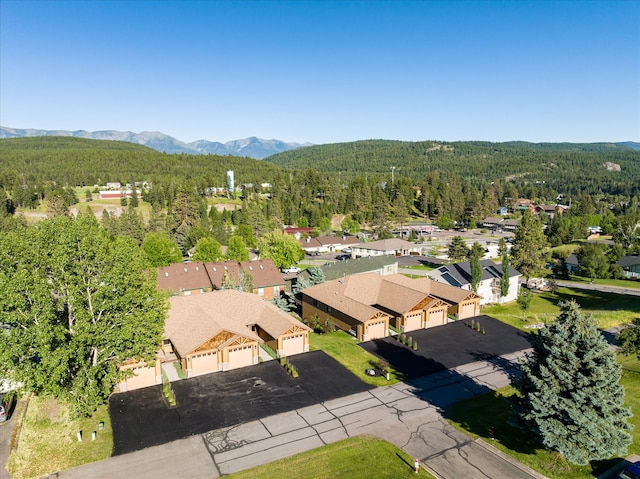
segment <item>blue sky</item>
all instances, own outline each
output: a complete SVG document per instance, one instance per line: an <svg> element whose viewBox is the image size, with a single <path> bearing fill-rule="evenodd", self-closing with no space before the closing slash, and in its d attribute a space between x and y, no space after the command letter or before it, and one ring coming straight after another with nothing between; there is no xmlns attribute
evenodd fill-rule
<svg viewBox="0 0 640 479"><path fill-rule="evenodd" d="M253 136L299 142L330 143L375 138L409 140L567 141L571 142L640 141L640 1L359 1L155 1L34 1L0 0L0 125L13 128L160 131L187 142L202 139L221 142Z"/></svg>

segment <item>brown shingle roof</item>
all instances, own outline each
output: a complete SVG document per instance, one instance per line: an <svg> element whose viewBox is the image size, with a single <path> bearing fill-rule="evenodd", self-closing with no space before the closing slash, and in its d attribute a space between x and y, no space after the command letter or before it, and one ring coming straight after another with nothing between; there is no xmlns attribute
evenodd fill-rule
<svg viewBox="0 0 640 479"><path fill-rule="evenodd" d="M198 262L192 262L190 263L179 263L159 268L157 286L158 290L167 290L172 293L176 293L180 291L186 291L200 289L211 289L211 283L202 263Z"/></svg>
<svg viewBox="0 0 640 479"><path fill-rule="evenodd" d="M324 283L303 290L303 295L319 301L341 312L361 321L366 321L375 315L379 310L374 307L376 305L399 314L403 314L414 309L420 302L430 298L429 305L439 302L436 298L446 301L446 299L426 291L418 285L414 285L410 282L416 281L400 275L382 276L376 273L363 273ZM470 292L464 291L464 298L468 296ZM446 284L450 288L454 288Z"/></svg>
<svg viewBox="0 0 640 479"><path fill-rule="evenodd" d="M470 291L447 284L438 282L429 278L422 278L412 279L403 275L398 274L384 277L390 281L405 286L408 288L415 289L424 293L441 299L450 303L458 303L474 297L479 297L478 295Z"/></svg>
<svg viewBox="0 0 640 479"><path fill-rule="evenodd" d="M189 354L210 339L225 330L233 334L253 339L261 343L263 342L248 326L256 324L274 338L277 338L295 326L305 330L311 330L307 326L293 318L269 302L265 302L255 295L234 290L224 290L216 292L192 296L176 296L170 298L170 311L165 323L165 338L170 339L177 352L182 356Z"/></svg>
<svg viewBox="0 0 640 479"><path fill-rule="evenodd" d="M285 281L281 273L270 258L266 260L246 261L241 263L241 267L246 271L253 276L253 282L254 288L258 288L279 285L284 285Z"/></svg>

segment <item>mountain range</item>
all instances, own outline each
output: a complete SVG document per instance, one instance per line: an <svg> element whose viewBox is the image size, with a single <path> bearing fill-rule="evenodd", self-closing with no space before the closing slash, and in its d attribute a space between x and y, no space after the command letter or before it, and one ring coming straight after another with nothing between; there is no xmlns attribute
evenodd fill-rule
<svg viewBox="0 0 640 479"><path fill-rule="evenodd" d="M63 130L17 129L0 126L0 139L7 138L41 136L67 136L91 139L124 141L144 145L161 152L172 153L229 155L262 159L277 153L312 145L308 143L303 144L289 143L274 139L268 140L253 137L231 141L224 143L202 140L186 143L163 133L146 131L138 133L127 131L108 130L91 132L84 130L73 131Z"/></svg>

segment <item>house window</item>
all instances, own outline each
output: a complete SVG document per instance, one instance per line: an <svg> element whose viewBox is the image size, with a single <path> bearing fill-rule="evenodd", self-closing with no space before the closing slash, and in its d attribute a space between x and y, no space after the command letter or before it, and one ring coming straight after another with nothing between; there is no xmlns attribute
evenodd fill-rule
<svg viewBox="0 0 640 479"><path fill-rule="evenodd" d="M315 298L314 300L313 298L312 303L314 307L318 307L319 305L318 301Z"/></svg>
<svg viewBox="0 0 640 479"><path fill-rule="evenodd" d="M280 291L279 286L273 286L273 291L274 295L277 295L279 292Z"/></svg>
<svg viewBox="0 0 640 479"><path fill-rule="evenodd" d="M327 313L330 314L332 313L332 308L329 306L327 306Z"/></svg>

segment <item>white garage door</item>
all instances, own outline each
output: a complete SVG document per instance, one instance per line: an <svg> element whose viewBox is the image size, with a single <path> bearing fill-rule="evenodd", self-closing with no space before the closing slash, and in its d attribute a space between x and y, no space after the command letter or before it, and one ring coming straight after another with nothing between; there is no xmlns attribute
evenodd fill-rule
<svg viewBox="0 0 640 479"><path fill-rule="evenodd" d="M476 315L475 307L475 303L469 303L471 304L466 304L462 306L459 317L459 319L464 319L472 317Z"/></svg>
<svg viewBox="0 0 640 479"><path fill-rule="evenodd" d="M138 367L133 369L134 376L127 379L126 384L126 390L133 390L157 384L156 383L156 379L155 368L148 367Z"/></svg>
<svg viewBox="0 0 640 479"><path fill-rule="evenodd" d="M283 345L282 352L284 356L289 356L302 353L304 352L304 339L303 335L296 335L298 336L288 337L283 339Z"/></svg>
<svg viewBox="0 0 640 479"><path fill-rule="evenodd" d="M212 352L211 353L203 354L192 357L191 362L191 376L196 376L210 373L219 371L218 370L217 352Z"/></svg>
<svg viewBox="0 0 640 479"><path fill-rule="evenodd" d="M421 329L422 325L422 319L421 315L414 315L409 317L405 318L405 331L411 331L419 329Z"/></svg>
<svg viewBox="0 0 640 479"><path fill-rule="evenodd" d="M234 369L247 366L253 365L253 349L251 345L230 349L229 350L229 369Z"/></svg>
<svg viewBox="0 0 640 479"><path fill-rule="evenodd" d="M430 311L426 327L431 327L440 325L445 324L446 311L439 310L435 311Z"/></svg>
<svg viewBox="0 0 640 479"><path fill-rule="evenodd" d="M371 340L386 337L385 322L381 321L376 323L369 323L367 330L367 340Z"/></svg>

